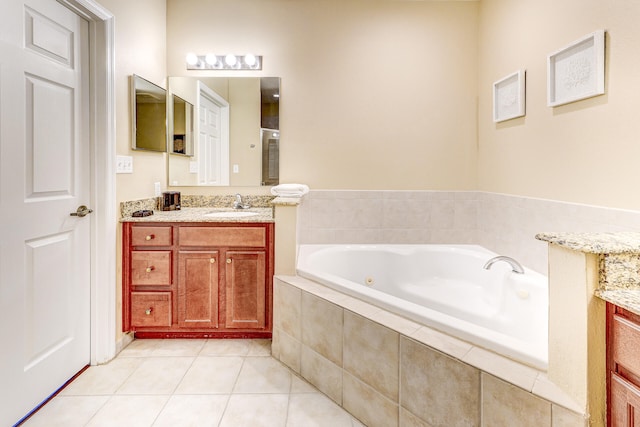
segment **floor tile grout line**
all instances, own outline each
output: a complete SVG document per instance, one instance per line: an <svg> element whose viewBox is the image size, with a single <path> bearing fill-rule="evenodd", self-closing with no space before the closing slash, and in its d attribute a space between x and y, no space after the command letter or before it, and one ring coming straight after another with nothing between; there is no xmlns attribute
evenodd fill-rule
<svg viewBox="0 0 640 427"><path fill-rule="evenodd" d="M229 407L229 404L233 395L233 392L235 388L243 368L245 360L245 356L242 356L242 362L233 385L231 388L224 410L223 409L222 414L218 423L218 427L222 424L223 421Z"/></svg>
<svg viewBox="0 0 640 427"><path fill-rule="evenodd" d="M197 355L193 357L189 366L184 372L180 380L176 382L176 384L171 392L168 396L167 400L164 403L151 424L152 427L161 415L175 394L176 391L185 378L190 369L192 368L198 356ZM204 346L204 342L198 352L199 353Z"/></svg>

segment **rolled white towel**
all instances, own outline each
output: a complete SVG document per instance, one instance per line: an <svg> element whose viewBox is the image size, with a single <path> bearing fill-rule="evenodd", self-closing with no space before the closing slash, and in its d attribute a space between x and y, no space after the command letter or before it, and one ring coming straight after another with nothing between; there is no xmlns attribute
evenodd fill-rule
<svg viewBox="0 0 640 427"><path fill-rule="evenodd" d="M309 192L309 186L302 184L281 184L271 188L271 193L276 196L283 197L301 197Z"/></svg>

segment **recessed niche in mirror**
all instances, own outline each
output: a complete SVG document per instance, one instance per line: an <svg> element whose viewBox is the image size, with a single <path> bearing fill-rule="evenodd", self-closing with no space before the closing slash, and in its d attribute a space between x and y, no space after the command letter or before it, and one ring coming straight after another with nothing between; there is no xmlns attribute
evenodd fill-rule
<svg viewBox="0 0 640 427"><path fill-rule="evenodd" d="M166 117L166 90L136 75L131 76L132 110L132 148L136 150L141 150L165 152L167 148Z"/></svg>
<svg viewBox="0 0 640 427"><path fill-rule="evenodd" d="M246 186L277 185L279 181L279 117L280 77L168 77L169 96L177 96L186 102L195 105L192 117L193 125L192 152L186 155L170 155L168 167L168 186Z"/></svg>
<svg viewBox="0 0 640 427"><path fill-rule="evenodd" d="M173 93L171 96L172 102L172 109L169 113L172 119L169 123L169 152L172 154L177 154L189 156L193 156L193 105Z"/></svg>

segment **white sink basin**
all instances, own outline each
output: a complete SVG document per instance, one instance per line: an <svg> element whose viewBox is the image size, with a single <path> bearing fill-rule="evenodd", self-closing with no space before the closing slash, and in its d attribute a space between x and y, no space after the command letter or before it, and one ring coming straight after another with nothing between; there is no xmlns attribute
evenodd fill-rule
<svg viewBox="0 0 640 427"><path fill-rule="evenodd" d="M223 218L243 218L247 217L256 216L260 214L258 212L242 211L218 211L216 212L211 212L203 215L206 217Z"/></svg>

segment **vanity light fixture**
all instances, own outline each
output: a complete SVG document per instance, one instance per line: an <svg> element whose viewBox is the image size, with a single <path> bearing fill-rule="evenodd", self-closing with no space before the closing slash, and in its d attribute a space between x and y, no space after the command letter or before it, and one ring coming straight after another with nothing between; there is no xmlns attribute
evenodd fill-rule
<svg viewBox="0 0 640 427"><path fill-rule="evenodd" d="M252 54L240 55L229 54L223 55L218 55L213 53L209 53L205 55L198 55L194 53L189 53L186 57L187 70L262 70L262 56Z"/></svg>

